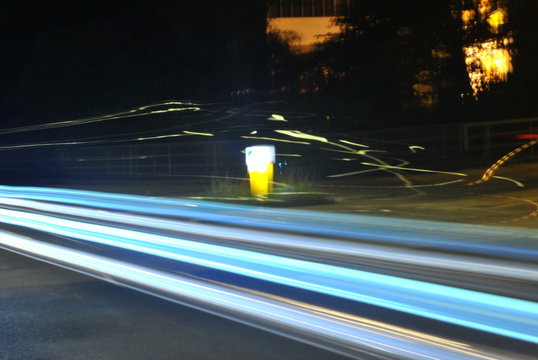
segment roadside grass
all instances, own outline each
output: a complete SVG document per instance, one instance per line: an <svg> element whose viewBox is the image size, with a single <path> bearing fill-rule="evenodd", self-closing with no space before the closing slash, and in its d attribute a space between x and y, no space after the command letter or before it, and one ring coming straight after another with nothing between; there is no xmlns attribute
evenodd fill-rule
<svg viewBox="0 0 538 360"><path fill-rule="evenodd" d="M243 178L235 177L213 177L210 188L199 196L191 197L198 199L258 205L290 207L299 206L331 203L334 202L329 193L320 192L315 190L315 184L312 177L307 173L299 172L295 172L290 174L277 176L277 181L273 181L273 192L267 195L259 196L252 196L250 192L250 185L248 177Z"/></svg>

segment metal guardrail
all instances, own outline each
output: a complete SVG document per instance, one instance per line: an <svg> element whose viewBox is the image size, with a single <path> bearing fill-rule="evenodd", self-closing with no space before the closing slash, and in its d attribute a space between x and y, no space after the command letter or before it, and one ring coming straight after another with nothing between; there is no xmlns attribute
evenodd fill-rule
<svg viewBox="0 0 538 360"><path fill-rule="evenodd" d="M485 158L489 158L496 148L506 149L508 147L514 148L521 145L522 141L517 139L518 135L535 132L538 128L538 117L512 119L501 121L488 121L462 124L461 146L463 152L480 151Z"/></svg>
<svg viewBox="0 0 538 360"><path fill-rule="evenodd" d="M61 189L0 187L0 222L40 231L44 235L38 239L2 231L1 247L171 300L183 303L295 338L354 358L441 359L531 359L538 342L538 303L532 290L538 288L538 233L532 231L312 212L269 209L176 199L154 198ZM430 319L445 325L425 326L411 327L412 318ZM487 342L465 337L478 330ZM191 264L186 269L206 269L190 275L180 264ZM376 317L387 312L395 318L390 320ZM116 254L129 251L129 262ZM369 314L366 306L383 309ZM398 314L407 314L403 323L397 321ZM58 234L52 243L45 239ZM438 332L445 328L450 335ZM463 340L453 334L464 334Z"/></svg>
<svg viewBox="0 0 538 360"><path fill-rule="evenodd" d="M376 130L361 131L352 135L370 141L383 140L423 146L427 151L418 154L431 161L440 161L452 158L472 157L476 161L483 161L490 162L519 146L523 144L525 140L517 139L518 135L538 131L538 117L464 123L460 123ZM536 156L535 151L532 147L529 151L532 158Z"/></svg>

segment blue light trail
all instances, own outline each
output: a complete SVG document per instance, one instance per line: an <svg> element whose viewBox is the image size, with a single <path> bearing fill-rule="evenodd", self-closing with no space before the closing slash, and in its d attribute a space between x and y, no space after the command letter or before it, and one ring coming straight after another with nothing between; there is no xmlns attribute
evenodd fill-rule
<svg viewBox="0 0 538 360"><path fill-rule="evenodd" d="M472 359L491 360L510 357L514 360L531 358L500 351L476 348L469 344L410 330L382 322L276 296L269 294L179 275L161 272L153 269L50 244L7 232L0 231L3 246L13 251L141 291L223 316L297 339L354 358L366 355L370 358L417 359Z"/></svg>
<svg viewBox="0 0 538 360"><path fill-rule="evenodd" d="M538 248L521 246L520 242L538 244L538 233L530 230L519 230L496 227L401 219L390 219L368 216L260 208L255 207L184 199L174 199L55 188L0 186L0 196L39 200L145 214L171 216L186 219L194 219L228 225L300 233L321 236L329 238L358 239L380 243L424 246L433 249L456 251L513 258L535 261L538 257ZM506 244L508 238L510 243Z"/></svg>
<svg viewBox="0 0 538 360"><path fill-rule="evenodd" d="M493 234L497 230L484 227L464 228L458 238L452 240L452 249L468 250L470 255L497 253L509 248L503 261L479 260L475 257L444 255L439 252L422 252L411 249L394 248L394 244L431 244L434 250L442 249L448 237L437 229L435 233L431 231L432 223L400 220L387 224L388 230L376 232L375 224L387 223L386 219L341 215L261 209L221 204L57 189L0 187L0 222L86 242L110 246L244 276L356 302L368 304L523 341L538 345L538 302L435 283L434 279L427 281L361 270L308 255L311 251L350 255L387 261L401 253L401 258L394 261L412 265L461 271L504 277L534 284L538 274L536 262L522 266L510 261L519 256L525 259L537 250L527 247L510 247L505 244L474 243L469 246L464 243L464 237L471 233ZM0 246L15 251L56 263L68 263L92 274L111 274L125 282L169 292L167 277L151 269L140 270L140 266L60 247L5 232L0 238ZM220 299L213 294L213 305L243 311L238 300ZM280 251L284 246L306 252L302 258L296 258ZM536 237L535 232L510 230L513 237ZM243 288L241 298L252 300L256 292ZM286 313L285 319L291 323L302 322L301 318ZM192 299L207 299L203 292L194 292L187 296ZM330 332L340 332L341 320L336 321ZM260 308L260 314L253 313L252 307L248 316L270 316ZM324 228L324 232L312 236L314 222L317 229ZM209 292L226 285L210 283ZM417 230L419 242L406 241L414 236L413 230ZM251 244L263 244L266 248L254 251ZM213 243L194 240L198 237L217 240ZM354 219L341 229L338 225ZM166 215L173 218L162 219L157 215ZM188 221L193 219L203 221L196 224ZM398 227L404 234L396 237ZM103 263L110 264L111 268L103 268ZM308 326L316 327L309 318ZM457 234L455 226L449 233ZM348 241L354 235L355 243Z"/></svg>

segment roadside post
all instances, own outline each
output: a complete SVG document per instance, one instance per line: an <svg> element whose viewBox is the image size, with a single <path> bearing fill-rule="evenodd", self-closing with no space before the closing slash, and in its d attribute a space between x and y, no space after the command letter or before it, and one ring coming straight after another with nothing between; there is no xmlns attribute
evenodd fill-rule
<svg viewBox="0 0 538 360"><path fill-rule="evenodd" d="M271 145L259 145L245 148L246 162L249 175L251 195L254 197L263 197L271 193L273 189L273 178L275 158L275 148Z"/></svg>

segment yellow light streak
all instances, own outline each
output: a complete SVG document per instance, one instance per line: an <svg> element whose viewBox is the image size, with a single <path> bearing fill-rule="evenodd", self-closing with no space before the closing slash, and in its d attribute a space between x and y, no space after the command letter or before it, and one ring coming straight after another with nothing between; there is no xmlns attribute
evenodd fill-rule
<svg viewBox="0 0 538 360"><path fill-rule="evenodd" d="M199 111L201 108L192 103L175 102L164 102L138 107L127 111L99 116L63 121L19 127L4 129L0 130L0 134L4 134L24 132L41 130L66 127L113 120L117 120L169 112L189 111ZM179 108L171 108L164 110L145 111L149 109L165 105L188 105L187 107Z"/></svg>
<svg viewBox="0 0 538 360"><path fill-rule="evenodd" d="M208 133L195 132L191 131L185 131L187 130L183 131L183 133L191 135L208 136L214 136L214 134Z"/></svg>
<svg viewBox="0 0 538 360"><path fill-rule="evenodd" d="M384 150L376 150L372 149L366 150L356 150L352 149L346 150L342 150L326 148L320 148L323 150L341 153L347 154L366 155L367 155L367 153L384 153L388 152ZM343 148L346 149L348 148Z"/></svg>
<svg viewBox="0 0 538 360"><path fill-rule="evenodd" d="M295 141L282 139L265 137L247 136L241 136L241 138L249 139L253 139L264 140L280 142L293 143L300 144L311 145L311 143L307 142Z"/></svg>
<svg viewBox="0 0 538 360"><path fill-rule="evenodd" d="M379 164L369 163L365 162L361 162L362 165L372 166L384 168L389 169L408 170L409 171L422 172L435 173L452 175L461 176L468 176L467 174L461 173L451 172L432 170L423 169L415 168L411 168L398 166Z"/></svg>
<svg viewBox="0 0 538 360"><path fill-rule="evenodd" d="M516 186L520 187L524 187L524 184L521 182L514 179L509 178L507 177L497 176L493 176L493 178L500 179L512 182L516 184Z"/></svg>
<svg viewBox="0 0 538 360"><path fill-rule="evenodd" d="M508 153L502 157L498 160L483 173L482 177L478 180L467 184L469 186L477 185L485 182L491 179L497 169L517 154L522 151L538 143L538 139L529 142L519 147ZM508 179L511 181L515 181L516 180ZM524 185L520 183L522 188Z"/></svg>
<svg viewBox="0 0 538 360"><path fill-rule="evenodd" d="M326 138L309 134L296 130L273 130L276 132L285 135L293 137L311 140L323 142L327 143L328 141Z"/></svg>
<svg viewBox="0 0 538 360"><path fill-rule="evenodd" d="M400 189L404 188L407 189L410 187L406 185L345 185L341 186L335 185L324 185L324 187L332 187L355 188L367 188L386 189L384 188L391 189ZM443 186L456 183L464 181L462 179L453 180L437 183L430 184L426 184L412 185L413 188L419 188L432 187ZM372 170L359 171L354 173L349 173L353 175L361 173L370 172L377 170L376 168ZM339 177L337 176L328 176L331 177Z"/></svg>
<svg viewBox="0 0 538 360"><path fill-rule="evenodd" d="M367 145L356 143L350 141L344 140L337 140L339 141L346 144L355 146L369 148L369 146Z"/></svg>
<svg viewBox="0 0 538 360"><path fill-rule="evenodd" d="M175 137L188 136L185 134L166 134L168 135L163 135L147 137L140 137L135 139L135 140L140 141L152 140L157 139L170 138Z"/></svg>
<svg viewBox="0 0 538 360"><path fill-rule="evenodd" d="M267 120L274 121L279 121L285 122L289 121L285 119L284 116L276 114L272 114L271 117L268 117Z"/></svg>
<svg viewBox="0 0 538 360"><path fill-rule="evenodd" d="M276 156L283 157L303 157L303 155L299 154L276 154Z"/></svg>
<svg viewBox="0 0 538 360"><path fill-rule="evenodd" d="M416 153L416 150L425 150L425 148L421 146L413 145L408 147L410 148L409 149L414 153Z"/></svg>

